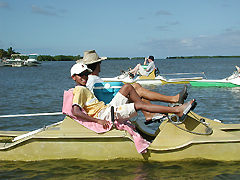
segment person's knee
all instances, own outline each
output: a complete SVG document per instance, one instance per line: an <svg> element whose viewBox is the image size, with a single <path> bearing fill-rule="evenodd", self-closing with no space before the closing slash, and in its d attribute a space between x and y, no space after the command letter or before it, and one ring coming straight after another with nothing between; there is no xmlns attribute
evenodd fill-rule
<svg viewBox="0 0 240 180"><path fill-rule="evenodd" d="M135 83L131 85L134 87L135 91L136 90L142 87L139 83Z"/></svg>
<svg viewBox="0 0 240 180"><path fill-rule="evenodd" d="M139 96L142 97L143 94L141 93L143 93L142 88L142 87L139 83L135 83L131 85L133 86L133 87Z"/></svg>
<svg viewBox="0 0 240 180"><path fill-rule="evenodd" d="M131 84L127 83L125 84L124 84L121 88L119 92L123 94L127 94L125 93L128 92L132 89L130 88L133 88Z"/></svg>
<svg viewBox="0 0 240 180"><path fill-rule="evenodd" d="M128 83L127 83L123 85L122 88L130 88L132 85Z"/></svg>

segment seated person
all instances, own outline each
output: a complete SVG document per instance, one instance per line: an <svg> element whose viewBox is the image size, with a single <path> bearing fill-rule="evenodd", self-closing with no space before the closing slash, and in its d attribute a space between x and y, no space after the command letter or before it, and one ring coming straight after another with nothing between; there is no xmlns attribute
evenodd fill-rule
<svg viewBox="0 0 240 180"><path fill-rule="evenodd" d="M138 83L133 83L132 85L137 93L143 101L147 103L152 103L149 101L160 101L168 103L174 103L183 104L185 99L186 100L188 95L187 91L187 87L185 86L181 92L176 95L172 96L167 96L144 88ZM86 64L88 68L92 70L92 71L88 76L88 80L86 86L89 90L93 92L94 84L96 83L103 82L103 81L99 76L99 75L101 71L101 61L107 59L103 57L99 57L95 50L84 51L84 56L81 60L82 63ZM153 118L157 118L158 114L155 113L143 112L146 120L150 120Z"/></svg>
<svg viewBox="0 0 240 180"><path fill-rule="evenodd" d="M129 73L131 77L136 77L134 76L138 73L143 76L148 76L155 68L154 60L154 56L150 56L147 58L145 58L144 65L147 65L147 59L148 61L148 65L146 69L143 68L141 64L137 64L135 68L130 70Z"/></svg>
<svg viewBox="0 0 240 180"><path fill-rule="evenodd" d="M72 112L74 116L93 122L103 125L104 128L108 128L110 124L111 118L111 106L114 106L114 111L115 119L119 121L125 120L137 115L137 111L140 110L152 113L173 113L180 117L182 120L195 104L195 100L193 100L180 106L172 107L163 106L159 105L145 103L140 97L135 90L131 84L124 84L116 95L109 104L110 105L105 105L104 102L98 100L94 95L86 86L88 80L88 76L92 71L85 65L81 63L77 63L72 66L71 71L71 75L72 79L77 83L73 91L73 107ZM129 100L133 103L126 104ZM83 108L87 114L82 111Z"/></svg>

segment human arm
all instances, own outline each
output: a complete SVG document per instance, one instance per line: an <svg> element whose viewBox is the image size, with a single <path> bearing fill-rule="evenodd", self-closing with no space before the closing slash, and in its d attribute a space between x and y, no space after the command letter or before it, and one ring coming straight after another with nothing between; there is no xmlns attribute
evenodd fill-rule
<svg viewBox="0 0 240 180"><path fill-rule="evenodd" d="M108 121L95 118L92 117L84 113L79 106L75 105L74 105L72 109L72 111L73 115L82 119L84 119L91 122L95 122L104 126L102 127L105 129L109 128L110 124L110 122L108 122Z"/></svg>
<svg viewBox="0 0 240 180"><path fill-rule="evenodd" d="M148 65L146 69L146 73L147 72L151 73L155 68L155 65L153 61L151 61Z"/></svg>
<svg viewBox="0 0 240 180"><path fill-rule="evenodd" d="M145 57L144 65L147 65L147 59L149 58Z"/></svg>

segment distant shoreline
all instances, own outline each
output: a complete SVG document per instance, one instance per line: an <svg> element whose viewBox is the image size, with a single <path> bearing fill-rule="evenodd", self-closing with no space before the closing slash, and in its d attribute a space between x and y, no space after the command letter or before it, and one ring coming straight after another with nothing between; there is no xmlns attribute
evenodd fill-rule
<svg viewBox="0 0 240 180"><path fill-rule="evenodd" d="M203 59L210 58L240 58L240 56L174 56L172 57L166 57L166 59L198 59L205 58Z"/></svg>
<svg viewBox="0 0 240 180"><path fill-rule="evenodd" d="M44 55L40 55L41 58L38 58L38 61L75 61L81 58L83 57L77 56L68 56L60 55L56 56ZM165 59L204 59L221 58L240 58L240 56L173 56L171 57L166 57ZM107 60L143 60L146 58L144 57L135 57L131 58L127 57L107 57ZM165 58L161 58L163 59Z"/></svg>
<svg viewBox="0 0 240 180"><path fill-rule="evenodd" d="M74 56L70 55L54 55L56 56L48 55L38 55L37 58L38 61L76 61L83 58L79 55ZM28 59L28 55L21 55L21 53L17 52L14 51L12 47L9 47L6 52L4 49L0 49L0 60L3 59L10 59L14 54L15 58L14 59L18 56L20 57L17 57L23 60L27 60ZM240 56L170 56L165 58L166 59L201 59L218 58L240 58ZM144 57L131 57L133 58L125 57L107 57L108 60L143 60L146 58ZM163 57L162 59L164 59Z"/></svg>
<svg viewBox="0 0 240 180"><path fill-rule="evenodd" d="M164 58L167 59L202 59L217 58L240 58L240 56L171 56L169 57ZM136 59L138 60L141 59L139 60L143 59L144 61L145 57L135 57L131 58L127 57L109 57L106 59L113 60L136 60ZM162 59L164 59L163 57Z"/></svg>

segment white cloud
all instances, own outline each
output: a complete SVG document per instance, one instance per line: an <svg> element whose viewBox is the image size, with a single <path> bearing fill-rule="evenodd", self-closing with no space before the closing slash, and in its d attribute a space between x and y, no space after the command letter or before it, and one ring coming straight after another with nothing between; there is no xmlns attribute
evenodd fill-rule
<svg viewBox="0 0 240 180"><path fill-rule="evenodd" d="M160 10L158 11L154 14L158 16L165 15L165 16L168 15L166 16L171 15L173 14L169 12L164 10Z"/></svg>
<svg viewBox="0 0 240 180"><path fill-rule="evenodd" d="M174 26L180 24L178 21L173 21L175 22L167 22L168 25Z"/></svg>
<svg viewBox="0 0 240 180"><path fill-rule="evenodd" d="M193 44L193 40L191 39L182 39L181 41L180 39L180 43L182 46L191 47Z"/></svg>
<svg viewBox="0 0 240 180"><path fill-rule="evenodd" d="M154 38L142 43L142 45L146 49L150 49L157 52L161 50L160 55L170 56L195 55L240 55L240 30L237 30L233 31L228 31L217 35L209 36L205 35L201 35L191 38L160 39Z"/></svg>
<svg viewBox="0 0 240 180"><path fill-rule="evenodd" d="M0 8L4 8L9 9L10 7L8 3L6 2L0 1Z"/></svg>
<svg viewBox="0 0 240 180"><path fill-rule="evenodd" d="M167 26L161 25L163 26L159 25L161 26L156 26L156 29L162 31L169 31L169 27Z"/></svg>
<svg viewBox="0 0 240 180"><path fill-rule="evenodd" d="M57 10L53 7L52 6L48 6L44 8L34 5L32 5L32 12L35 13L44 15L49 16L60 16L60 15ZM63 10L59 11L62 12L66 12Z"/></svg>
<svg viewBox="0 0 240 180"><path fill-rule="evenodd" d="M172 29L170 28L179 24L179 22L177 21L173 21L175 22L168 22L164 23L167 25L161 25L154 27L158 30L163 31L168 31Z"/></svg>

